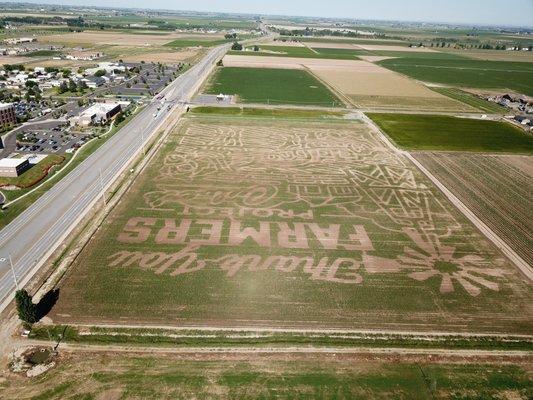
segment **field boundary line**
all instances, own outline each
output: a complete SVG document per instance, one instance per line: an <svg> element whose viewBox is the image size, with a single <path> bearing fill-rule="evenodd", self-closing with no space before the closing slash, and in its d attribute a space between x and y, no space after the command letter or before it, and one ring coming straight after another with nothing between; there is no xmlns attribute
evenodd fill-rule
<svg viewBox="0 0 533 400"><path fill-rule="evenodd" d="M300 64L303 66L303 69L316 79L332 92L336 97L344 103L346 109L352 109L358 107L350 100L348 96L347 96L338 89L332 85L325 81L317 75L313 73L312 69L311 69L304 64Z"/></svg>
<svg viewBox="0 0 533 400"><path fill-rule="evenodd" d="M71 323L67 325L72 327L114 329L148 329L174 331L228 332L280 333L329 334L380 335L380 336L395 335L400 336L441 337L484 338L488 337L495 338L528 339L533 341L533 335L523 334L501 333L459 332L431 331L417 331L374 329L369 329L315 328L293 327L295 328L274 327L234 326L222 327L224 326L180 325L175 326L169 325L129 324L112 323L92 324L83 324Z"/></svg>
<svg viewBox="0 0 533 400"><path fill-rule="evenodd" d="M404 156L414 164L447 198L475 227L499 249L518 269L527 279L529 283L533 283L533 268L523 259L502 239L493 231L478 217L434 175L426 168L413 156L407 151L402 150L395 146L389 137L365 114L361 113L365 122L376 132L377 132L384 142L396 152Z"/></svg>
<svg viewBox="0 0 533 400"><path fill-rule="evenodd" d="M197 347L171 347L135 346L75 344L62 342L59 346L63 351L109 352L165 354L194 354L205 353L209 354L246 353L254 354L297 353L317 354L321 353L360 354L403 355L434 355L467 357L471 358L495 356L501 358L523 357L528 358L533 355L531 351L511 350L493 350L451 349L422 349L394 347L390 348L370 347L356 347L352 348L342 347L323 347L301 346L273 347L255 347L251 346L229 347L211 347L207 346ZM57 343L32 339L23 341L26 346L49 344L53 345Z"/></svg>

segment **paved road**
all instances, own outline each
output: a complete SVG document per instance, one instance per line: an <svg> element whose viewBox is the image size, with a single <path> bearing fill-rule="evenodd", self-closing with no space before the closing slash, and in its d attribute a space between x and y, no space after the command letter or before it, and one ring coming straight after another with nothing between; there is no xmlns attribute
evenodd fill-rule
<svg viewBox="0 0 533 400"><path fill-rule="evenodd" d="M173 110L168 110L168 105L177 106L180 102L188 100L199 84L205 79L217 60L228 50L229 44L212 49L200 62L178 78L163 90L165 104L161 108L161 101L153 100L145 109L89 157L0 232L0 312L6 307L14 296L15 282L10 267L10 257L19 286L26 284L46 259L68 235L85 214L102 196L102 188L108 188L118 176L128 165L134 156L140 152L143 146L158 129Z"/></svg>

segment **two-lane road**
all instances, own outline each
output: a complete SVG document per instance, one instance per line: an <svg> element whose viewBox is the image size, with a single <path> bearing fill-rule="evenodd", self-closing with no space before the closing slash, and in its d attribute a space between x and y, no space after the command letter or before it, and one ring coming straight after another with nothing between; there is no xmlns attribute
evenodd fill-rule
<svg viewBox="0 0 533 400"><path fill-rule="evenodd" d="M72 231L91 207L102 198L103 190L109 187L142 149L144 145L159 128L171 113L177 110L180 102L187 101L211 71L217 60L223 56L229 46L225 45L213 49L197 64L174 81L161 92L164 96L164 107L158 99L151 102L145 109L105 143L0 232L0 312L4 309L14 297L15 281L10 268L10 257L19 286L26 284L39 268L59 245ZM173 108L169 111L168 104L173 104Z"/></svg>

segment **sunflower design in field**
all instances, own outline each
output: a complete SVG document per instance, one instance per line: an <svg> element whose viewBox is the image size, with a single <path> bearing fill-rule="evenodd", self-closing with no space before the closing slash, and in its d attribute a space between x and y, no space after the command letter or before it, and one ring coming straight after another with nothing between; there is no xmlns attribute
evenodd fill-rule
<svg viewBox="0 0 533 400"><path fill-rule="evenodd" d="M483 288L495 291L500 291L500 284L496 281L505 274L503 269L494 267L494 264L500 265L504 260L490 261L476 254L458 255L456 247L442 244L436 235L423 235L410 227L403 230L416 244L418 249L406 246L404 250L404 254L397 257L400 268L413 271L408 274L409 277L418 281L424 281L437 276L440 280L440 292L444 294L454 292L457 285L461 285L470 296L478 296Z"/></svg>

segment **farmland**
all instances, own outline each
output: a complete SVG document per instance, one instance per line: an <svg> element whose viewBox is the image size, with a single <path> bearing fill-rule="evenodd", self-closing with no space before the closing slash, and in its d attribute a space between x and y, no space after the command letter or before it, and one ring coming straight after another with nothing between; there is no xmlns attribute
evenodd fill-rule
<svg viewBox="0 0 533 400"><path fill-rule="evenodd" d="M521 62L489 61L462 59L432 59L402 58L379 61L379 64L387 68L425 82L440 83L459 87L493 89L510 89L533 97L533 63Z"/></svg>
<svg viewBox="0 0 533 400"><path fill-rule="evenodd" d="M309 122L253 117L196 117L185 120L171 135L163 148L80 254L60 285L61 296L50 317L57 323L122 321L171 325L370 328L462 331L525 332L531 329L530 317L522 311L532 298L515 270L442 196L414 166L387 146L364 123L334 120Z"/></svg>
<svg viewBox="0 0 533 400"><path fill-rule="evenodd" d="M435 150L522 153L533 154L533 138L518 128L504 122L500 122L444 116L428 115L388 114L369 113L368 116L388 135L402 148L410 150Z"/></svg>
<svg viewBox="0 0 533 400"><path fill-rule="evenodd" d="M489 113L496 113L503 114L507 111L505 108L497 104L475 96L471 94L456 88L434 87L432 90L456 100L469 105L482 111Z"/></svg>
<svg viewBox="0 0 533 400"><path fill-rule="evenodd" d="M306 71L281 69L224 67L218 69L208 86L206 92L213 94L225 93L237 95L240 101L247 103L294 104L337 106L342 104L324 85Z"/></svg>
<svg viewBox="0 0 533 400"><path fill-rule="evenodd" d="M343 59L354 60L358 59L356 50L340 49L311 49L307 47L291 46L277 46L259 45L259 51L231 51L227 54L234 55L263 56L288 57L306 58L327 59Z"/></svg>
<svg viewBox="0 0 533 400"><path fill-rule="evenodd" d="M471 107L444 96L429 89L419 83L385 69L377 65L361 60L359 65L353 68L310 66L311 71L338 91L346 95L357 108L369 108L403 110L408 110L412 109L426 111L473 111Z"/></svg>
<svg viewBox="0 0 533 400"><path fill-rule="evenodd" d="M346 101L360 108L371 108L381 110L409 110L475 112L477 109L431 90L420 83L386 69L373 63L360 60L334 59L301 58L293 57L258 57L238 55L228 55L224 57L224 65L234 67L292 69L307 69L343 96Z"/></svg>
<svg viewBox="0 0 533 400"><path fill-rule="evenodd" d="M402 362L347 354L336 356L313 354L306 355L286 354L264 356L251 353L214 355L157 355L122 354L119 358L109 353L64 353L59 366L43 376L29 380L14 376L0 384L0 395L6 399L46 399L84 398L111 399L124 397L150 399L203 398L207 399L298 398L378 399L393 398L402 400L435 399L447 399L451 397L467 396L474 391L483 398L526 398L530 392L528 388L532 371L524 364L503 364L477 363L434 362L416 359Z"/></svg>
<svg viewBox="0 0 533 400"><path fill-rule="evenodd" d="M415 157L427 168L482 220L507 243L529 264L533 266L533 223L530 216L533 205L531 196L533 192L532 175L513 166L513 161L517 160L530 165L533 161L532 156L503 156L481 155L454 153L416 153Z"/></svg>

